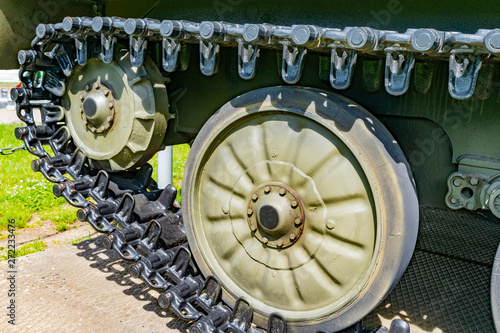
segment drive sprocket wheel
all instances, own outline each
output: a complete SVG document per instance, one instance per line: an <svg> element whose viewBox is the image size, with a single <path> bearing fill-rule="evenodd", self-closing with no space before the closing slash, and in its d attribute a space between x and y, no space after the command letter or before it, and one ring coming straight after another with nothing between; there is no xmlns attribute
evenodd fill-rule
<svg viewBox="0 0 500 333"><path fill-rule="evenodd" d="M98 59L90 59L84 66L77 66L68 81L68 90L63 99L63 105L68 128L77 147L84 151L92 168L110 171L119 171L137 167L145 163L160 149L167 128L168 112L168 98L163 77L151 59L147 58L142 67L131 67L128 53L124 53L110 64L106 64Z"/></svg>
<svg viewBox="0 0 500 333"><path fill-rule="evenodd" d="M265 328L269 314L277 311L286 318L288 332L337 331L354 324L368 314L389 292L402 275L414 250L418 225L418 203L411 171L400 148L382 124L360 106L340 96L319 90L293 87L272 87L249 92L227 103L205 124L192 146L184 174L183 215L188 240L195 258L204 275L214 275L222 282L224 300L232 306L238 297L244 297L254 307L254 323Z"/></svg>

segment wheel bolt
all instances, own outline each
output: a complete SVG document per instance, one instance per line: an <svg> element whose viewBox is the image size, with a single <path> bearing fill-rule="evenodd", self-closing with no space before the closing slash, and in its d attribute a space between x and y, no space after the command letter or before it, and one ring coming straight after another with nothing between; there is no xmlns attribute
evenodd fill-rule
<svg viewBox="0 0 500 333"><path fill-rule="evenodd" d="M279 192L280 195L283 196L286 194L286 189L285 188L281 188Z"/></svg>
<svg viewBox="0 0 500 333"><path fill-rule="evenodd" d="M253 224L250 225L251 230L254 232L258 229L257 228L256 224L251 223Z"/></svg>
<svg viewBox="0 0 500 333"><path fill-rule="evenodd" d="M450 202L453 204L457 204L458 203L458 199L454 196L450 198Z"/></svg>
<svg viewBox="0 0 500 333"><path fill-rule="evenodd" d="M114 106L113 103L110 102L108 105L109 107L109 109L113 109Z"/></svg>
<svg viewBox="0 0 500 333"><path fill-rule="evenodd" d="M296 239L296 234L295 233L292 233L289 235L289 239L292 241Z"/></svg>
<svg viewBox="0 0 500 333"><path fill-rule="evenodd" d="M252 195L252 200L255 201L259 200L258 199L258 195L259 194L255 193Z"/></svg>
<svg viewBox="0 0 500 333"><path fill-rule="evenodd" d="M271 190L270 186L266 186L264 187L264 191L267 195Z"/></svg>
<svg viewBox="0 0 500 333"><path fill-rule="evenodd" d="M283 247L284 243L283 240L279 239L281 240L278 240L277 245L279 247Z"/></svg>
<svg viewBox="0 0 500 333"><path fill-rule="evenodd" d="M301 218L297 217L298 218L295 218L294 222L297 227L301 225L302 221Z"/></svg>
<svg viewBox="0 0 500 333"><path fill-rule="evenodd" d="M80 98L82 102L83 101L85 100L85 95L83 94L82 93Z"/></svg>
<svg viewBox="0 0 500 333"><path fill-rule="evenodd" d="M297 201L293 200L291 203L291 207L294 208L296 208L298 205Z"/></svg>
<svg viewBox="0 0 500 333"><path fill-rule="evenodd" d="M100 85L97 81L94 85L95 90L96 89L100 89Z"/></svg>
<svg viewBox="0 0 500 333"><path fill-rule="evenodd" d="M457 187L461 186L462 184L462 180L459 178L455 178L453 181L453 185Z"/></svg>
<svg viewBox="0 0 500 333"><path fill-rule="evenodd" d="M252 208L248 208L247 211L247 215L250 217L253 213L253 209Z"/></svg>
<svg viewBox="0 0 500 333"><path fill-rule="evenodd" d="M263 237L262 240L263 243L266 244L268 243L268 239L265 237Z"/></svg>
<svg viewBox="0 0 500 333"><path fill-rule="evenodd" d="M91 85L86 85L85 88L85 89L88 93L91 89Z"/></svg>
<svg viewBox="0 0 500 333"><path fill-rule="evenodd" d="M104 92L104 94L106 97L109 96L110 92L108 89L105 89Z"/></svg>
<svg viewBox="0 0 500 333"><path fill-rule="evenodd" d="M467 202L466 208L469 210L474 210L475 208L475 204L471 202L469 202L468 204Z"/></svg>
<svg viewBox="0 0 500 333"><path fill-rule="evenodd" d="M470 184L474 186L478 184L479 182L478 178L474 177L473 176L470 180Z"/></svg>

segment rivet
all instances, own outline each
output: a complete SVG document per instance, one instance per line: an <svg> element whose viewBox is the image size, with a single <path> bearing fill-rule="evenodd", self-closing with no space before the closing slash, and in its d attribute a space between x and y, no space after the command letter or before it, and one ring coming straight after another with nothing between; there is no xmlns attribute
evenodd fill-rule
<svg viewBox="0 0 500 333"><path fill-rule="evenodd" d="M334 229L336 225L335 221L331 219L328 219L326 225L329 230Z"/></svg>
<svg viewBox="0 0 500 333"><path fill-rule="evenodd" d="M472 177L470 180L470 184L474 186L478 184L479 183L479 179L475 177Z"/></svg>
<svg viewBox="0 0 500 333"><path fill-rule="evenodd" d="M262 240L263 243L266 244L268 243L268 239L265 237L263 237Z"/></svg>
<svg viewBox="0 0 500 333"><path fill-rule="evenodd" d="M259 194L255 193L252 195L252 199L253 201L257 201L258 197L258 195Z"/></svg>
<svg viewBox="0 0 500 333"><path fill-rule="evenodd" d="M279 192L280 195L283 196L286 194L286 189L285 188L281 188Z"/></svg>
<svg viewBox="0 0 500 333"><path fill-rule="evenodd" d="M266 186L264 187L264 191L267 195L271 190L270 186Z"/></svg>
<svg viewBox="0 0 500 333"><path fill-rule="evenodd" d="M251 223L253 224L250 225L251 230L254 232L258 229L257 228L256 224Z"/></svg>
<svg viewBox="0 0 500 333"><path fill-rule="evenodd" d="M298 218L295 218L294 222L296 226L300 226L302 222L301 218L297 217Z"/></svg>
<svg viewBox="0 0 500 333"><path fill-rule="evenodd" d="M291 206L292 208L296 208L298 205L297 201L295 200L294 199L291 203Z"/></svg>
<svg viewBox="0 0 500 333"><path fill-rule="evenodd" d="M467 202L466 208L469 210L474 210L475 208L475 204L471 202L469 202L468 204Z"/></svg>
<svg viewBox="0 0 500 333"><path fill-rule="evenodd" d="M453 181L453 185L457 187L461 186L462 184L462 179L458 178L455 178Z"/></svg>
<svg viewBox="0 0 500 333"><path fill-rule="evenodd" d="M457 197L454 196L450 198L450 202L453 204L457 204L458 202L458 201Z"/></svg>
<svg viewBox="0 0 500 333"><path fill-rule="evenodd" d="M279 239L281 240L278 240L277 245L279 247L283 247L284 243L283 240Z"/></svg>
<svg viewBox="0 0 500 333"><path fill-rule="evenodd" d="M296 234L295 233L291 233L289 236L289 238L291 241L295 240L296 236Z"/></svg>
<svg viewBox="0 0 500 333"><path fill-rule="evenodd" d="M224 214L228 214L229 212L229 206L226 204L222 206L222 211Z"/></svg>
<svg viewBox="0 0 500 333"><path fill-rule="evenodd" d="M253 209L252 208L248 208L247 211L247 215L250 216L253 214Z"/></svg>

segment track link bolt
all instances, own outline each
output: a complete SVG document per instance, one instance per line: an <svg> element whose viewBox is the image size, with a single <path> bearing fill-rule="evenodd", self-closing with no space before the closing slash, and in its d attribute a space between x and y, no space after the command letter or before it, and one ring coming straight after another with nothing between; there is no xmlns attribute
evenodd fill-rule
<svg viewBox="0 0 500 333"><path fill-rule="evenodd" d="M259 194L255 193L252 195L252 200L255 201L257 201L259 196L257 195Z"/></svg>
<svg viewBox="0 0 500 333"><path fill-rule="evenodd" d="M475 177L472 177L470 180L470 184L473 186L475 186L479 183L479 179Z"/></svg>
<svg viewBox="0 0 500 333"><path fill-rule="evenodd" d="M85 95L83 94L81 94L80 98L82 102L85 100Z"/></svg>
<svg viewBox="0 0 500 333"><path fill-rule="evenodd" d="M295 233L291 233L289 236L289 238L291 241L295 240L297 235Z"/></svg>
<svg viewBox="0 0 500 333"><path fill-rule="evenodd" d="M270 186L266 186L264 187L264 191L267 195L271 190Z"/></svg>
<svg viewBox="0 0 500 333"><path fill-rule="evenodd" d="M286 189L285 188L281 188L279 192L280 195L283 196L286 194Z"/></svg>
<svg viewBox="0 0 500 333"><path fill-rule="evenodd" d="M104 89L104 94L107 98L109 96L110 92L108 89Z"/></svg>
<svg viewBox="0 0 500 333"><path fill-rule="evenodd" d="M94 88L97 90L101 88L99 83L97 81L94 85Z"/></svg>
<svg viewBox="0 0 500 333"><path fill-rule="evenodd" d="M114 104L110 102L108 105L109 107L109 109L113 109L114 105Z"/></svg>
<svg viewBox="0 0 500 333"><path fill-rule="evenodd" d="M247 214L249 217L252 216L253 212L253 209L252 208L248 208L247 210Z"/></svg>
<svg viewBox="0 0 500 333"><path fill-rule="evenodd" d="M291 206L292 208L296 208L298 206L298 202L295 200L294 199L291 203Z"/></svg>

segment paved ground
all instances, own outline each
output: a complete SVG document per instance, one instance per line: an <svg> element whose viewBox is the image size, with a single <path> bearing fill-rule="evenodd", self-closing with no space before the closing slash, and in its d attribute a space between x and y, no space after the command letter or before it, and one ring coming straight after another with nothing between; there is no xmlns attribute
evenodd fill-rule
<svg viewBox="0 0 500 333"><path fill-rule="evenodd" d="M98 237L73 246L66 246L26 256L19 259L16 284L17 324L15 328L7 323L6 311L8 282L5 277L8 269L5 262L0 263L0 309L0 332L186 332L187 326L159 307L156 300L157 293L149 290L140 280L131 278L127 271L128 264L118 259L113 252L101 248ZM382 304L364 320L364 325L374 328L382 323L387 325L394 318L402 318L411 324L412 333L425 332L494 332L489 300L491 267L500 238L500 223L487 213L454 212L438 209L422 208L421 221L417 249L407 271L396 288Z"/></svg>

